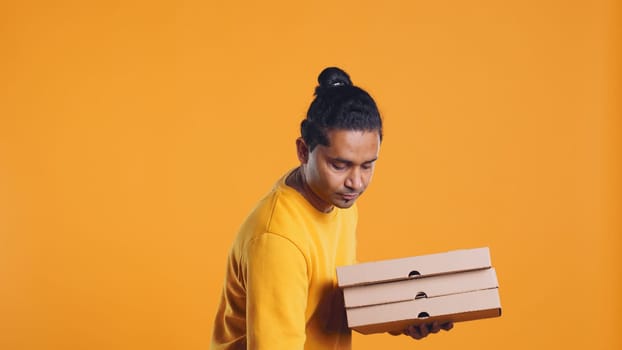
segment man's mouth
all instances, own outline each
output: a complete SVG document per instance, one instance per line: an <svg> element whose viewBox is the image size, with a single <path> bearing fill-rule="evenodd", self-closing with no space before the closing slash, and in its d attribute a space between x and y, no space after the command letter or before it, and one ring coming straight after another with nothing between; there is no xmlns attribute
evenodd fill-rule
<svg viewBox="0 0 622 350"><path fill-rule="evenodd" d="M347 201L350 201L356 199L359 195L359 193L344 193L346 194L341 194L342 198Z"/></svg>

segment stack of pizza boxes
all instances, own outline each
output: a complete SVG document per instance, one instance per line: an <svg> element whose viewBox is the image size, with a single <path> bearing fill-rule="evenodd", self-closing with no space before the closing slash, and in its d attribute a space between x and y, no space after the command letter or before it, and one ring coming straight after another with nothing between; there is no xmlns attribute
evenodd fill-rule
<svg viewBox="0 0 622 350"><path fill-rule="evenodd" d="M456 322L501 316L501 310L496 273L491 264L489 248L477 248L398 259L364 263L337 268L338 286L343 289L348 325L352 329L364 334L403 330L409 326L437 321L443 323L449 321Z"/></svg>

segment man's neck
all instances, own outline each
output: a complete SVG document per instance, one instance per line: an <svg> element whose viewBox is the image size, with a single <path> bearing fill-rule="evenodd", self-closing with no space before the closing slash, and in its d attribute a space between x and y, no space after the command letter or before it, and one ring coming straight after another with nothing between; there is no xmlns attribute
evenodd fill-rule
<svg viewBox="0 0 622 350"><path fill-rule="evenodd" d="M318 196L311 188L306 181L304 173L302 167L298 167L287 177L285 183L289 186L293 188L301 194L313 207L319 211L324 213L328 213L333 210L334 206L328 203Z"/></svg>

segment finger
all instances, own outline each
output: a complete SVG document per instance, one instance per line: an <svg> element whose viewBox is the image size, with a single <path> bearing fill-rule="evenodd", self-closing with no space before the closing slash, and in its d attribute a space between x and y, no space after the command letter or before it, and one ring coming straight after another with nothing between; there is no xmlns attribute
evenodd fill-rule
<svg viewBox="0 0 622 350"><path fill-rule="evenodd" d="M453 327L453 322L450 321L442 324L441 323L441 328L446 331L448 331L452 329Z"/></svg>
<svg viewBox="0 0 622 350"><path fill-rule="evenodd" d="M427 324L420 324L418 328L422 338L427 336L429 333L429 329Z"/></svg>
<svg viewBox="0 0 622 350"><path fill-rule="evenodd" d="M434 321L430 326L429 324L429 332L432 333L438 333L441 329L441 327L438 321Z"/></svg>
<svg viewBox="0 0 622 350"><path fill-rule="evenodd" d="M423 338L423 337L418 327L413 325L407 328L404 333L415 339L419 340L419 339Z"/></svg>

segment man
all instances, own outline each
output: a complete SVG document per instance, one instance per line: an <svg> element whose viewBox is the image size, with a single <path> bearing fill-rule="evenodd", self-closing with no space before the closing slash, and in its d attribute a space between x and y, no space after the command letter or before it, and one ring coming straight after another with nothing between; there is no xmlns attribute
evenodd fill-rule
<svg viewBox="0 0 622 350"><path fill-rule="evenodd" d="M336 285L336 267L355 263L355 234L357 219L356 201L371 181L382 138L382 121L375 102L368 93L352 84L347 74L338 68L327 68L318 76L319 85L306 117L301 124L301 137L295 141L300 166L286 174L258 204L242 225L229 254L224 288L215 321L211 347L217 349L351 349L351 333L347 326L341 292ZM442 328L439 324L408 328L403 332L419 339ZM443 328L452 328L450 323Z"/></svg>

